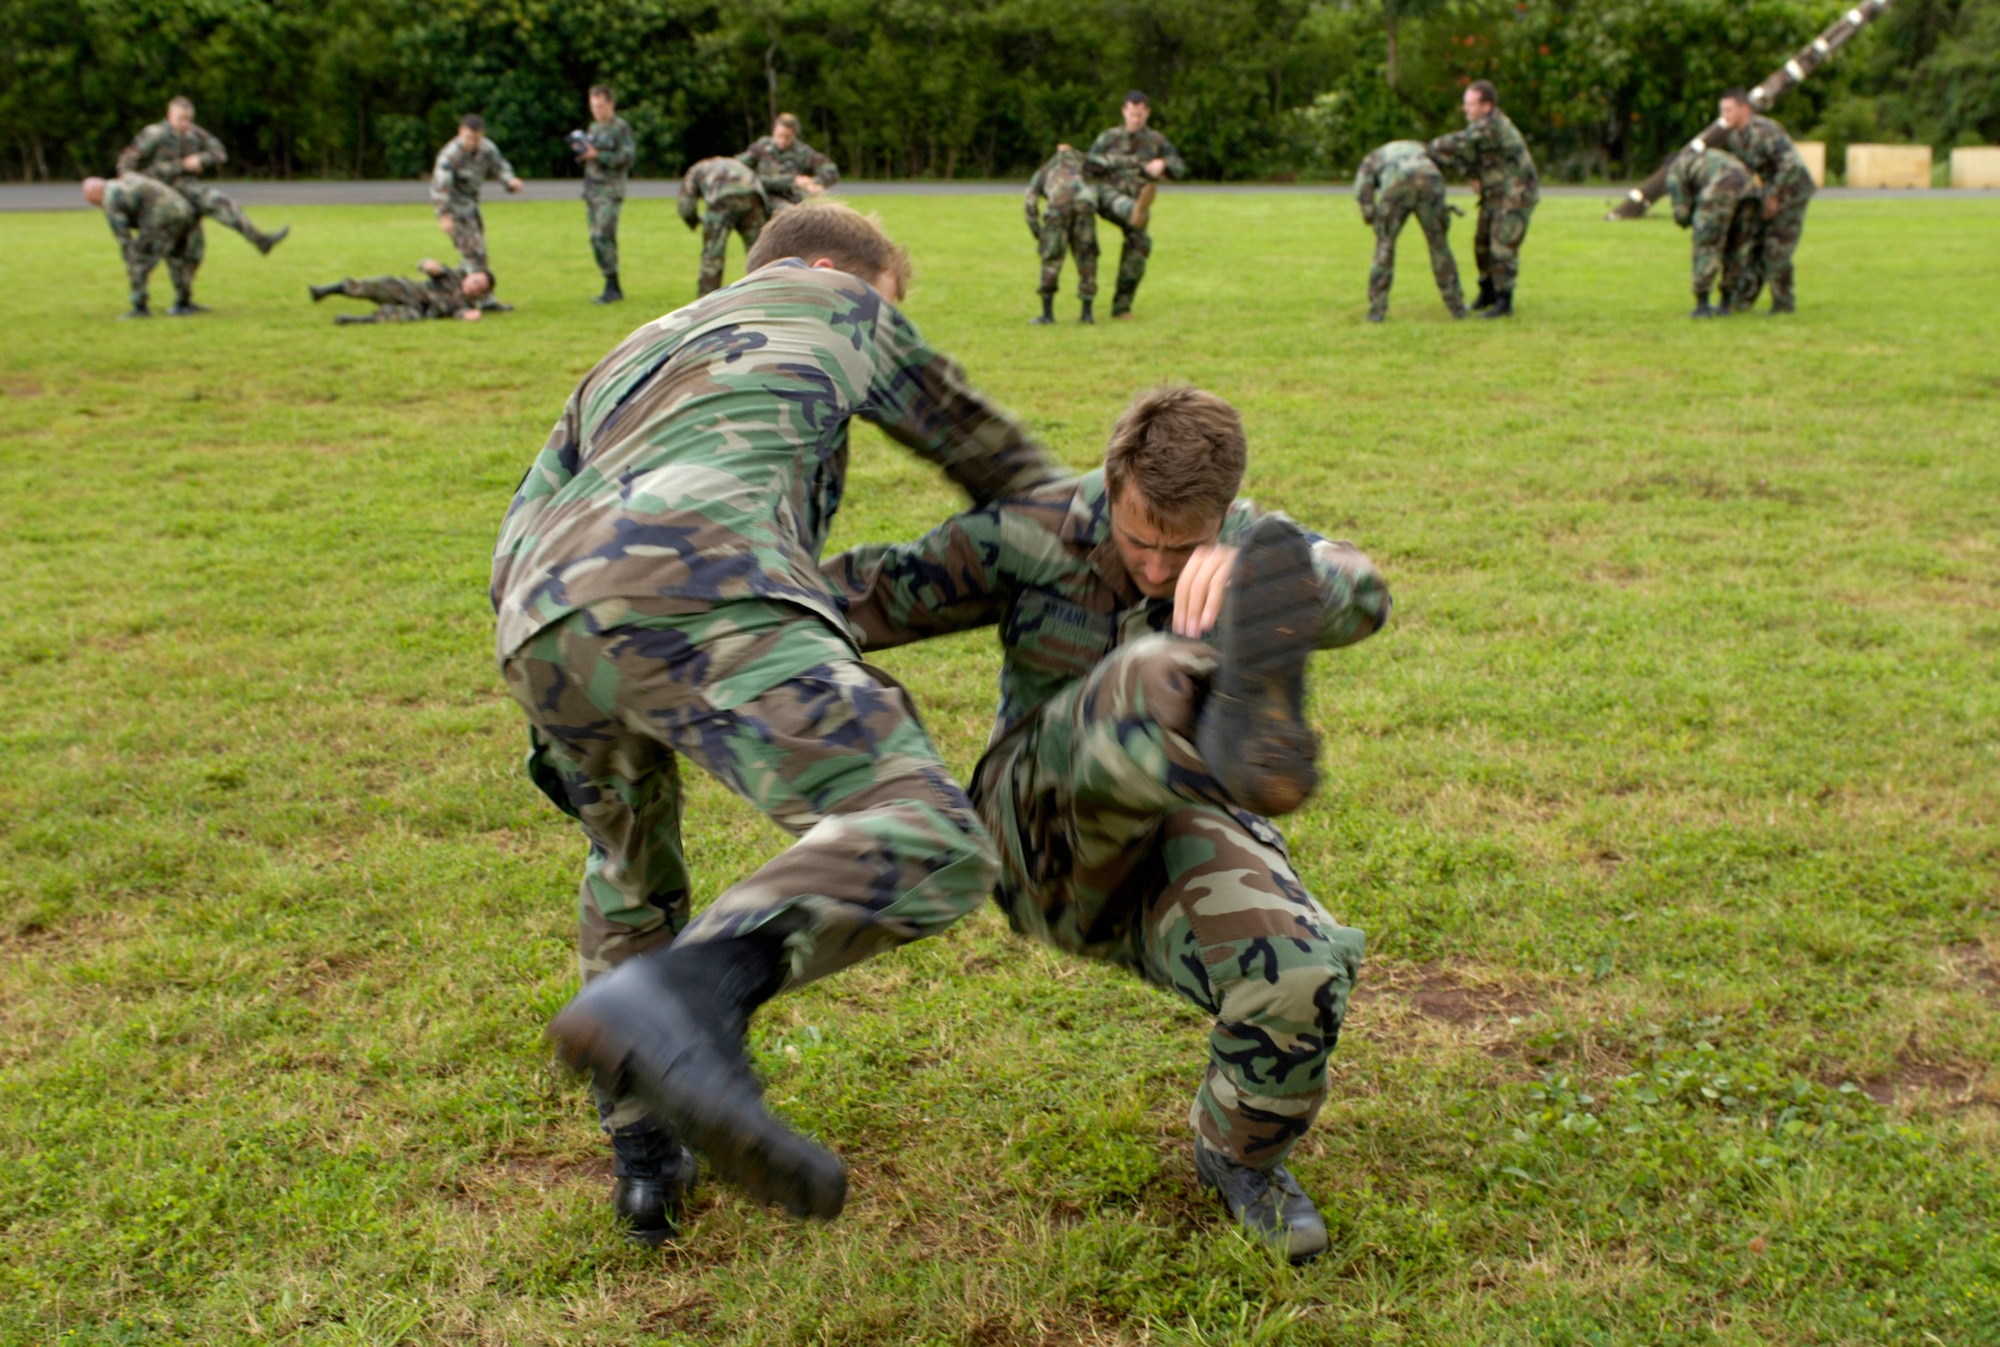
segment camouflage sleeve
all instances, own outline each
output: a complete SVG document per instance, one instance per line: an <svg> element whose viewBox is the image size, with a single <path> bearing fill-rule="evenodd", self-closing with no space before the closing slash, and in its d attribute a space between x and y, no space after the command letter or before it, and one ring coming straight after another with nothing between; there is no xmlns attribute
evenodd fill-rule
<svg viewBox="0 0 2000 1347"><path fill-rule="evenodd" d="M116 163L116 170L119 175L130 173L144 172L147 133L143 131L119 153Z"/></svg>
<svg viewBox="0 0 2000 1347"><path fill-rule="evenodd" d="M1364 223L1372 225L1375 219L1375 199L1379 184L1379 176L1382 157L1379 150L1367 155L1358 168L1354 179L1357 201Z"/></svg>
<svg viewBox="0 0 2000 1347"><path fill-rule="evenodd" d="M1177 180L1186 177L1188 170L1185 161L1172 144L1163 139L1160 141L1161 157L1166 161L1166 175Z"/></svg>
<svg viewBox="0 0 2000 1347"><path fill-rule="evenodd" d="M1386 624L1393 606L1388 587L1372 561L1347 541L1330 539L1302 526L1280 512L1269 512L1272 516L1296 524L1310 541L1322 612L1316 648L1331 649L1353 644L1379 631ZM1239 544L1263 514L1251 501L1239 500L1231 509L1220 538L1223 543Z"/></svg>
<svg viewBox="0 0 2000 1347"><path fill-rule="evenodd" d="M496 142L489 140L484 143L487 154L488 176L503 181L515 179L517 175Z"/></svg>
<svg viewBox="0 0 2000 1347"><path fill-rule="evenodd" d="M1024 208L1027 222L1030 232L1040 234L1040 219L1039 202L1044 190L1044 177L1047 170L1045 166L1037 171L1028 183L1024 198Z"/></svg>
<svg viewBox="0 0 2000 1347"><path fill-rule="evenodd" d="M875 650L995 624L1007 604L1001 565L1002 506L996 504L952 518L913 543L867 545L850 549L824 562L823 570L865 650Z"/></svg>
<svg viewBox="0 0 2000 1347"><path fill-rule="evenodd" d="M690 167L681 180L677 203L677 210L680 217L690 229L698 228L700 223L698 204L699 190L696 181L696 168Z"/></svg>
<svg viewBox="0 0 2000 1347"><path fill-rule="evenodd" d="M1430 156L1444 172L1470 172L1478 150L1478 126L1471 125L1459 130L1436 138L1427 143Z"/></svg>
<svg viewBox="0 0 2000 1347"><path fill-rule="evenodd" d="M636 161L636 137L627 124L615 123L605 145L598 147L598 165L602 170L613 173L628 171Z"/></svg>
<svg viewBox="0 0 2000 1347"><path fill-rule="evenodd" d="M814 151L809 162L811 170L810 175L824 187L830 189L838 185L841 180L839 170L832 160L822 152Z"/></svg>
<svg viewBox="0 0 2000 1347"><path fill-rule="evenodd" d="M197 153L205 170L216 168L227 161L227 153L219 138L204 129L196 128L197 141L200 147Z"/></svg>
<svg viewBox="0 0 2000 1347"><path fill-rule="evenodd" d="M1117 151L1113 147L1117 143L1115 129L1108 129L1096 138L1086 156L1086 164L1103 171L1135 167L1140 163L1135 156Z"/></svg>
<svg viewBox="0 0 2000 1347"><path fill-rule="evenodd" d="M889 436L940 467L980 507L1005 496L1021 495L1070 475L1015 419L981 395L954 361L929 347L904 315L885 304L875 324L874 375L856 414L881 428Z"/></svg>
<svg viewBox="0 0 2000 1347"><path fill-rule="evenodd" d="M735 156L737 161L754 170L758 169L760 164L760 149L761 141L755 142Z"/></svg>
<svg viewBox="0 0 2000 1347"><path fill-rule="evenodd" d="M123 212L117 209L111 200L107 199L104 211L110 229L122 250L129 246L132 230L129 222L125 217Z"/></svg>
<svg viewBox="0 0 2000 1347"><path fill-rule="evenodd" d="M1675 159L1669 169L1667 180L1667 186L1671 200L1672 216L1676 224L1683 228L1691 227L1694 204L1694 195L1689 182L1684 154Z"/></svg>
<svg viewBox="0 0 2000 1347"><path fill-rule="evenodd" d="M441 211L449 204L452 186L453 150L457 143L455 139L441 149L435 161L431 182L430 194L435 204Z"/></svg>

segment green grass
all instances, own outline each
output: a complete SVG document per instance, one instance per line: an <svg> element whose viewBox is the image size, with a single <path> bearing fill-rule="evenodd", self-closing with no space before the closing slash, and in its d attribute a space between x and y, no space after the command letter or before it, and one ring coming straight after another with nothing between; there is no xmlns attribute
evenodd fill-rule
<svg viewBox="0 0 2000 1347"><path fill-rule="evenodd" d="M1302 875L1371 948L1325 1113L1294 1165L1329 1217L1334 1251L1296 1272L1242 1243L1194 1186L1184 1124L1206 1037L1199 1016L1116 973L1020 944L992 914L772 1005L755 1036L776 1106L847 1156L854 1194L839 1223L802 1227L708 1187L682 1246L658 1255L624 1246L605 1212L608 1167L582 1087L550 1068L540 1030L574 987L570 937L580 841L517 773L523 734L490 655L486 558L507 498L575 380L632 325L691 296L695 245L661 201L628 211L625 307L597 310L580 205L496 204L489 221L510 315L483 324L335 330L305 283L408 266L444 245L422 210L262 210L296 233L270 260L214 230L200 322L117 323L123 280L103 223L85 214L5 218L0 471L0 1343L1961 1343L2000 1341L2000 329L1999 202L1824 201L1805 235L1801 316L1687 323L1687 237L1662 220L1607 227L1590 200L1546 201L1530 235L1516 322L1449 324L1411 231L1389 326L1361 323L1369 237L1344 198L1167 196L1137 321L1031 331L1034 260L1011 198L880 198L922 269L910 309L932 338L1081 467L1134 390L1185 378L1237 400L1252 431L1251 493L1366 548L1399 600L1385 634L1315 664L1325 788L1287 827ZM891 655L957 770L983 743L997 652L985 637ZM836 544L913 534L954 505L926 471L865 430ZM783 843L778 832L705 781L694 790L690 839L703 901Z"/></svg>

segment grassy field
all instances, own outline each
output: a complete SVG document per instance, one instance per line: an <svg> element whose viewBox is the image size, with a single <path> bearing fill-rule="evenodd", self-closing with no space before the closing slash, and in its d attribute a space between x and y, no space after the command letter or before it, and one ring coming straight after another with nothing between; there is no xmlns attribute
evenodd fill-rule
<svg viewBox="0 0 2000 1347"><path fill-rule="evenodd" d="M1449 323L1411 230L1389 325L1362 323L1369 236L1344 198L1167 195L1136 321L1032 330L1034 258L1010 198L874 200L920 261L911 314L1072 463L1088 465L1132 392L1168 378L1198 381L1240 402L1252 433L1251 493L1370 551L1397 592L1389 630L1315 665L1326 786L1287 826L1303 876L1371 945L1325 1114L1293 1163L1333 1229L1330 1256L1292 1271L1241 1241L1194 1184L1184 1124L1206 1037L1200 1017L1119 974L1019 944L993 913L769 1007L754 1037L773 1101L853 1166L853 1198L839 1223L805 1227L706 1187L682 1245L657 1254L622 1244L606 1213L609 1166L582 1086L551 1068L540 1031L575 985L570 940L580 841L517 772L523 732L490 655L486 558L511 491L577 377L634 324L691 297L695 245L663 201L635 203L625 223L628 305L598 310L580 206L497 203L488 214L509 315L481 324L335 330L306 282L401 269L445 246L422 211L354 207L261 211L296 232L269 260L213 230L199 322L118 323L123 278L102 221L85 214L0 217L0 558L0 1342L1288 1344L1988 1343L2000 1340L2000 843L2000 201L1822 202L1805 234L1801 316L1688 323L1686 236L1662 220L1607 227L1587 199L1543 203L1512 324ZM984 742L997 654L988 637L891 655L959 771ZM914 534L954 506L927 472L865 429L835 544ZM701 902L783 843L778 832L703 781L690 820Z"/></svg>

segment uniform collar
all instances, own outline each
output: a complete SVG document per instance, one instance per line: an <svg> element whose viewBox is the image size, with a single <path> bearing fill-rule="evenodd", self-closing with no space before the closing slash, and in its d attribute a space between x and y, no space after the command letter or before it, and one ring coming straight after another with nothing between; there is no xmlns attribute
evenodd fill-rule
<svg viewBox="0 0 2000 1347"><path fill-rule="evenodd" d="M1060 527L1060 537L1064 544L1086 554L1093 570L1127 604L1144 600L1125 567L1112 535L1108 497L1103 470L1099 468L1085 474L1079 479L1069 510Z"/></svg>

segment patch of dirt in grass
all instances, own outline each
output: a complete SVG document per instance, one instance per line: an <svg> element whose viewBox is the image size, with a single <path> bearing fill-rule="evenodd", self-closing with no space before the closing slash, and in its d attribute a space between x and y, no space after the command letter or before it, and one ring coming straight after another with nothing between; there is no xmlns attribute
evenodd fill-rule
<svg viewBox="0 0 2000 1347"><path fill-rule="evenodd" d="M1514 1050L1504 1035L1513 1022L1539 1012L1542 1003L1522 990L1480 983L1439 963L1412 968L1396 969L1364 977L1350 1002L1350 1013L1376 1014L1376 1004L1385 1001L1395 1008L1385 1008L1390 1017L1408 1014L1443 1023L1464 1034L1489 1039L1485 1048L1490 1055L1505 1056Z"/></svg>
<svg viewBox="0 0 2000 1347"><path fill-rule="evenodd" d="M1906 1056L1899 1056L1896 1071L1888 1076L1861 1082L1859 1088L1876 1104L1886 1107L1901 1103L1927 1102L1953 1108L1964 1107L1974 1102L1971 1078L1963 1072L1941 1064L1914 1060Z"/></svg>
<svg viewBox="0 0 2000 1347"><path fill-rule="evenodd" d="M586 1182L607 1189L614 1173L609 1149L582 1160L573 1156L527 1155L502 1156L488 1162L458 1171L446 1184L454 1202L478 1208L504 1203L504 1189L524 1187L546 1192Z"/></svg>
<svg viewBox="0 0 2000 1347"><path fill-rule="evenodd" d="M1947 947L1943 952L1943 961L1947 969L1968 986L1990 997L2000 997L2000 963L1979 941Z"/></svg>
<svg viewBox="0 0 2000 1347"><path fill-rule="evenodd" d="M37 381L26 379L11 379L0 381L0 392L4 392L7 396L31 398L43 396L44 390Z"/></svg>

